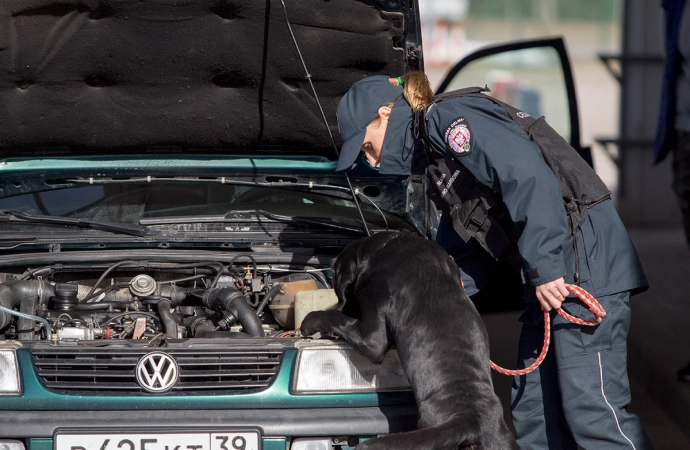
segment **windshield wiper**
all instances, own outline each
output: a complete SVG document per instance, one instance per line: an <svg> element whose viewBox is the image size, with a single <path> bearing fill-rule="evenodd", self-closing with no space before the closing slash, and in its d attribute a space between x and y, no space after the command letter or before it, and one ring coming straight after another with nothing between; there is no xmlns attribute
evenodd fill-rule
<svg viewBox="0 0 690 450"><path fill-rule="evenodd" d="M306 223L366 235L366 232L361 228L354 226L349 226L338 222L331 218L318 217L312 216L294 216L277 214L267 211L258 209L256 210L233 210L228 212L224 215L172 217L154 218L141 219L139 223L144 226L186 223L195 222L226 222L249 221L258 221L256 216L261 216L276 221L288 223ZM359 224L358 220L343 218L354 223Z"/></svg>
<svg viewBox="0 0 690 450"><path fill-rule="evenodd" d="M331 228L340 229L352 232L360 233L366 235L366 231L358 227L350 226L339 224L331 218L326 218L311 216L293 216L276 214L263 210L257 210L253 211L246 211L253 214L262 215L270 219L286 222L298 222L321 225ZM226 216L231 215L238 212L232 211L234 212L227 213ZM355 220L350 220L354 223L360 223Z"/></svg>
<svg viewBox="0 0 690 450"><path fill-rule="evenodd" d="M146 228L140 225L128 225L94 221L87 219L68 218L56 216L27 214L16 210L0 210L0 222L21 222L39 224L47 224L73 226L130 235L142 237L151 234Z"/></svg>

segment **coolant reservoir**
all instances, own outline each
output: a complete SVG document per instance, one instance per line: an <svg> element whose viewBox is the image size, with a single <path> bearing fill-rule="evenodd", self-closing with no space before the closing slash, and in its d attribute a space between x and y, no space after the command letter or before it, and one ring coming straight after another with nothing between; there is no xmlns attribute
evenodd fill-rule
<svg viewBox="0 0 690 450"><path fill-rule="evenodd" d="M294 315L295 329L299 329L304 318L309 312L316 311L321 311L330 309L338 304L338 298L333 289L317 289L315 290L303 290L296 293L294 303Z"/></svg>
<svg viewBox="0 0 690 450"><path fill-rule="evenodd" d="M268 306L278 323L286 330L294 330L294 303L296 294L304 290L316 290L317 286L313 279L305 279L307 280L286 281L282 282L283 288L280 292L276 294L271 304Z"/></svg>

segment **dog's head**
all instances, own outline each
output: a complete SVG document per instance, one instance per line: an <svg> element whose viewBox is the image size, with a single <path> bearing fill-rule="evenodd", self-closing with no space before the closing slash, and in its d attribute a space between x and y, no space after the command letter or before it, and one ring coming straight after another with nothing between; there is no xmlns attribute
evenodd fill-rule
<svg viewBox="0 0 690 450"><path fill-rule="evenodd" d="M360 239L347 246L334 262L334 289L339 301L335 309L342 310L348 298L352 298L353 293L356 292L357 282L359 275L369 269L375 260L378 253L391 241L404 234L401 232L381 232L365 238Z"/></svg>

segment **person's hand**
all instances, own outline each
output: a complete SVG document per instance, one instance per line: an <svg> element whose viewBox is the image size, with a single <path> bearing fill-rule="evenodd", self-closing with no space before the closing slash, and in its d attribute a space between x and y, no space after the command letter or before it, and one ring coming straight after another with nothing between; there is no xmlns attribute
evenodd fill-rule
<svg viewBox="0 0 690 450"><path fill-rule="evenodd" d="M557 309L561 308L562 302L569 293L569 292L565 286L564 278L560 278L553 281L540 285L536 286L536 296L541 305L541 306L544 311L551 311L552 308Z"/></svg>

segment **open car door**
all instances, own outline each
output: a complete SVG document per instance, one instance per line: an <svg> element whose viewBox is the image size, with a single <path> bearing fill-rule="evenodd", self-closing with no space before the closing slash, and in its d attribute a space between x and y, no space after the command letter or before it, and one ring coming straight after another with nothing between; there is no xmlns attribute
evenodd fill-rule
<svg viewBox="0 0 690 450"><path fill-rule="evenodd" d="M521 110L536 118L543 116L554 129L569 142L591 167L592 163L590 147L581 147L578 110L571 68L562 37L519 42L483 48L465 57L452 68L438 87L436 94L473 86L487 87L491 90L488 94ZM493 283L471 298L481 313L488 313L524 310L522 291L509 289L510 283Z"/></svg>
<svg viewBox="0 0 690 450"><path fill-rule="evenodd" d="M535 118L545 116L546 121L573 146L588 164L592 167L591 148L581 146L578 110L573 77L563 38L551 38L520 42L483 48L465 57L452 68L438 87L436 94L471 86L486 86L491 90L490 95L528 113Z"/></svg>

